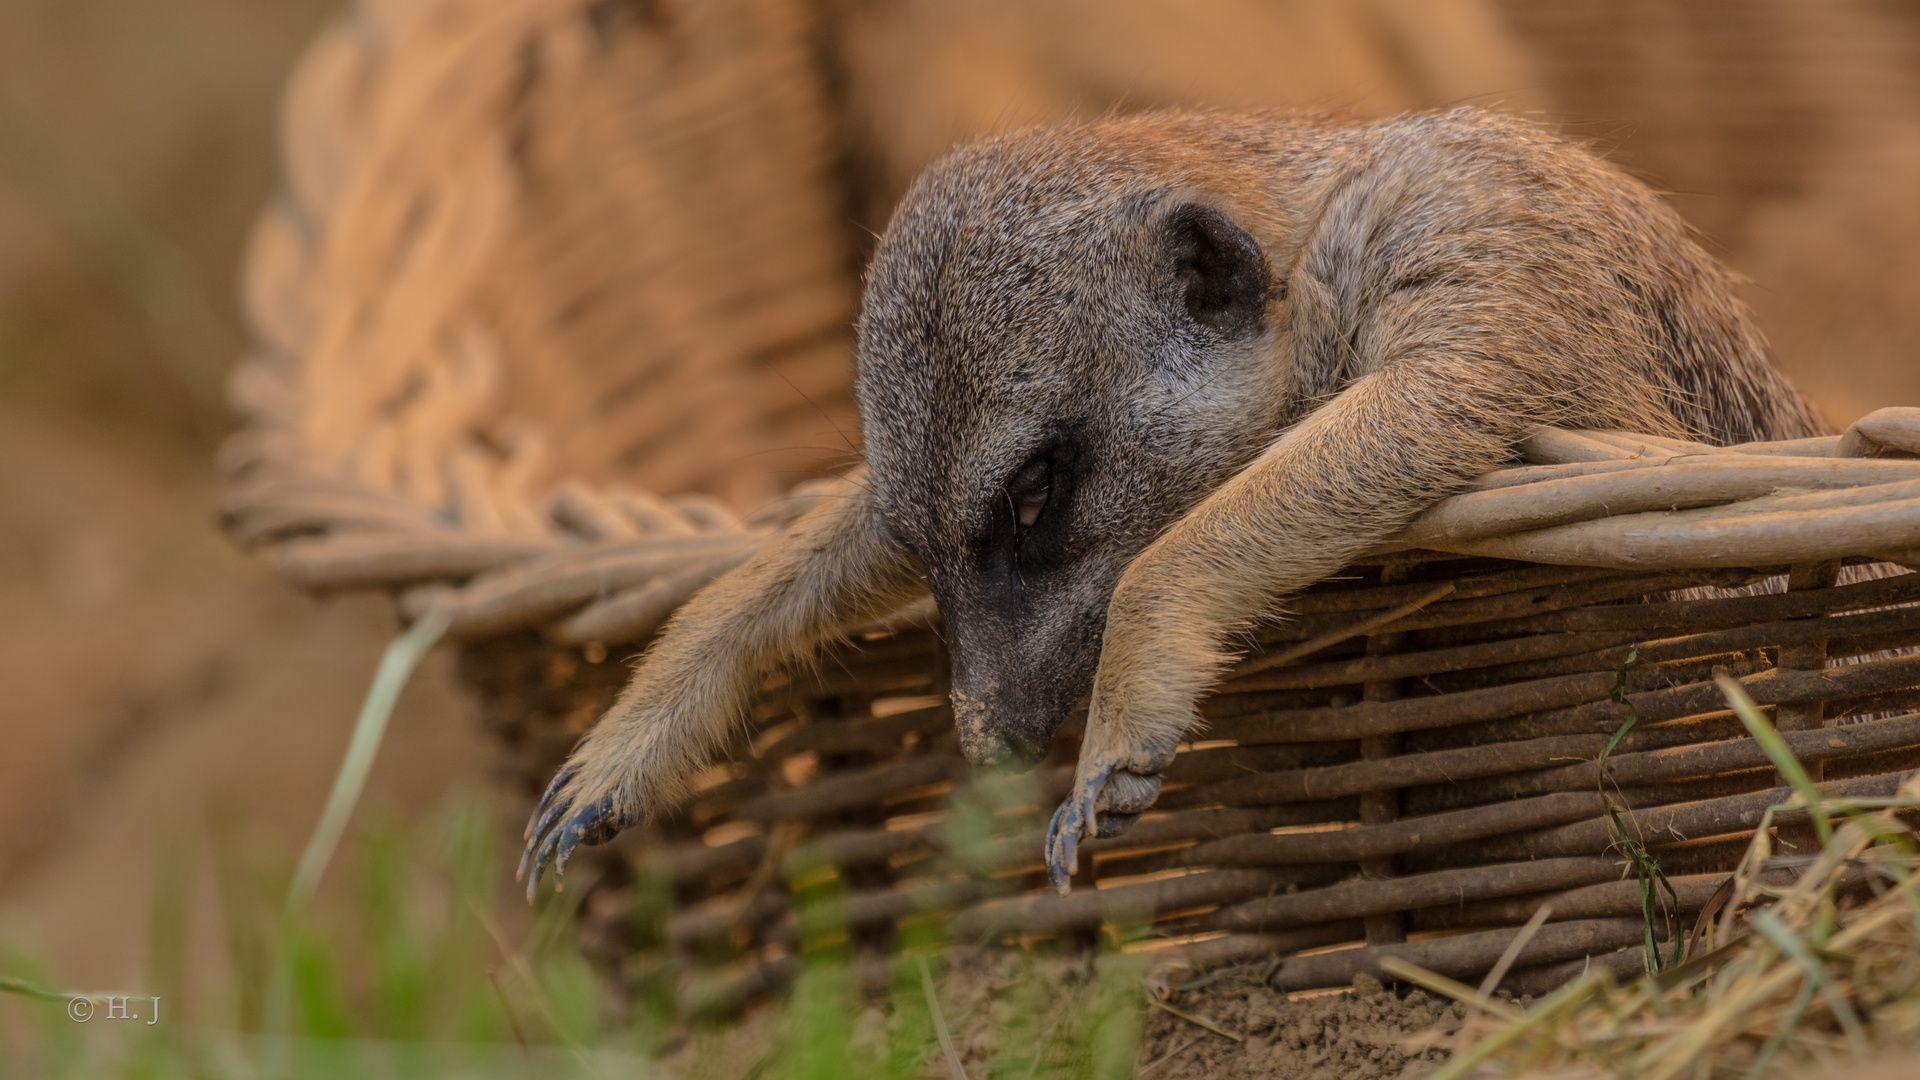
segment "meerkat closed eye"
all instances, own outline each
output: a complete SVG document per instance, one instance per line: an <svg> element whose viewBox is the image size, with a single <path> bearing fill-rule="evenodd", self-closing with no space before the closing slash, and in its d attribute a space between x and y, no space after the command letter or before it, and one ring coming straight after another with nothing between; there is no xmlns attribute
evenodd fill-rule
<svg viewBox="0 0 1920 1080"><path fill-rule="evenodd" d="M949 630L959 745L974 763L1036 760L1079 700L1090 710L1073 790L1050 830L1049 864L1063 887L1080 837L1118 830L1152 803L1175 746L1198 726L1195 704L1229 659L1228 638L1287 594L1326 576L1480 473L1505 462L1531 426L1621 427L1724 441L1816 435L1823 426L1771 366L1731 277L1647 188L1572 144L1525 122L1470 109L1361 123L1286 114L1160 114L1009 134L957 149L930 167L907 194L880 243L867 281L856 352L866 463L830 500L687 605L651 651L618 703L577 749L528 824L530 889L546 866L674 801L737 724L759 679L855 623L932 591Z"/></svg>

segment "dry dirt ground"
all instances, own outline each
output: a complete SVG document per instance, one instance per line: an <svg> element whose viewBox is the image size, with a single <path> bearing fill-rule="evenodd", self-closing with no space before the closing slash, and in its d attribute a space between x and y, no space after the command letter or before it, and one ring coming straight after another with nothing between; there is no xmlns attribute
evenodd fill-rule
<svg viewBox="0 0 1920 1080"><path fill-rule="evenodd" d="M1161 1080L1372 1080L1379 1077L1412 1080L1430 1075L1448 1059L1445 1050L1467 1016L1463 1006L1417 991L1397 993L1364 975L1352 991L1293 999L1262 986L1260 965L1235 967L1209 986L1182 995L1181 1010L1210 1020L1246 1038L1240 1044L1157 1008L1150 1018L1135 1077ZM1849 1068L1808 1073L1809 1080L1909 1080L1920 1075L1920 1052L1888 1052ZM1531 997L1522 997L1516 1004L1531 1005Z"/></svg>
<svg viewBox="0 0 1920 1080"><path fill-rule="evenodd" d="M1368 978L1352 992L1290 999L1260 983L1261 966L1238 967L1207 987L1183 993L1177 1007L1245 1037L1238 1043L1161 1008L1152 1010L1141 1055L1142 1072L1172 1080L1239 1080L1243 1077L1298 1077L1304 1080L1345 1080L1423 1076L1446 1058L1442 1045L1465 1019L1460 1007L1417 990L1400 996Z"/></svg>
<svg viewBox="0 0 1920 1080"><path fill-rule="evenodd" d="M1261 984L1264 965L1252 964L1223 969L1205 985L1179 994L1175 1006L1183 1016L1159 1007L1146 1008L1132 1074L1140 1080L1357 1080L1424 1076L1445 1060L1444 1043L1462 1024L1461 1010L1419 991L1399 995L1370 981L1357 990L1292 999ZM946 957L951 966L939 982L939 998L966 1075L1038 1078L1114 1074L1089 1068L1085 1055L1102 1056L1086 1018L1101 1009L1099 976L1088 959L1039 959L1006 950L955 950ZM773 1061L792 1037L784 1026L797 1005L758 1008L735 1026L697 1033L662 1061L664 1074L689 1080L729 1080L742 1076L778 1075L792 1060ZM874 998L851 1025L854 1053L883 1053L890 1028L902 1024L901 1012ZM934 1080L953 1078L937 1049L930 1047L915 1074Z"/></svg>
<svg viewBox="0 0 1920 1080"><path fill-rule="evenodd" d="M1264 964L1246 964L1217 970L1204 986L1194 986L1174 998L1175 1011L1149 1006L1130 1074L1140 1080L1419 1080L1440 1069L1467 1013L1461 1006L1418 990L1396 991L1364 977L1352 990L1292 997L1263 985ZM950 953L951 967L939 982L939 1000L967 1077L1048 1077L1125 1074L1087 1068L1088 1033L1057 1035L1098 998L1098 975L1086 960L1037 960L1007 951ZM791 1005L759 1008L732 1026L699 1032L658 1062L662 1075L682 1080L735 1080L739 1077L810 1075L799 1051L769 1049L789 1045ZM1805 1072L1806 1080L1909 1080L1920 1075L1920 1051L1882 1052L1853 1066ZM902 1017L876 996L852 1022L849 1057L879 1054ZM888 1073L932 1080L954 1080L937 1047L928 1049L917 1064ZM1032 1050L1034 1030L1056 1033L1039 1053Z"/></svg>

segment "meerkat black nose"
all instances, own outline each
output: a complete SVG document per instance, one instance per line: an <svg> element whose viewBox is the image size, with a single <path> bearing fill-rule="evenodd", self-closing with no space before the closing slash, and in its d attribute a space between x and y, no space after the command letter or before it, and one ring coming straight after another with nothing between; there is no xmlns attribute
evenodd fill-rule
<svg viewBox="0 0 1920 1080"><path fill-rule="evenodd" d="M1048 756L1056 730L1088 687L1098 650L1087 650L1087 656L1064 655L1051 634L1037 633L1001 612L988 610L969 625L949 615L955 634L952 644L952 678L949 695L959 748L972 765L1024 771ZM952 605L942 610L966 612L965 605Z"/></svg>
<svg viewBox="0 0 1920 1080"><path fill-rule="evenodd" d="M964 755L974 767L993 767L1023 770L1037 764L1045 755L1047 747L1035 745L1034 741L1015 733L997 733L981 732L970 738L962 728L961 748Z"/></svg>
<svg viewBox="0 0 1920 1080"><path fill-rule="evenodd" d="M969 763L976 767L988 767L1001 765L1009 761L1012 755L1010 749L1004 741L994 736L985 735L969 738L963 732L960 742L962 751Z"/></svg>
<svg viewBox="0 0 1920 1080"><path fill-rule="evenodd" d="M1003 735L1002 740L1006 748L1006 757L1005 764L1016 765L1024 769L1036 765L1046 756L1049 746L1047 742L1037 741L1023 732L1011 732Z"/></svg>
<svg viewBox="0 0 1920 1080"><path fill-rule="evenodd" d="M962 725L958 730L960 746L963 754L971 764L977 767L997 767L1015 764L1019 758L1018 749L1008 740L997 733Z"/></svg>
<svg viewBox="0 0 1920 1080"><path fill-rule="evenodd" d="M975 767L995 767L1023 769L1034 765L1045 755L1047 748L1025 732L994 723L988 710L973 706L961 693L954 696L956 732L963 755Z"/></svg>

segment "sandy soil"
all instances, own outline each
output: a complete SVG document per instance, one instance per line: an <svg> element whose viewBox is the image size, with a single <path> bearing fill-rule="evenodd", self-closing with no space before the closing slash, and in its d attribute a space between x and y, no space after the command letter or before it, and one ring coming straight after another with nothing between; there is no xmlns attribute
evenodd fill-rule
<svg viewBox="0 0 1920 1080"><path fill-rule="evenodd" d="M1142 1051L1142 1073L1172 1080L1237 1080L1241 1078L1296 1077L1306 1080L1423 1076L1446 1057L1443 1047L1464 1019L1461 1007L1416 990L1400 995L1365 977L1354 991L1293 999L1263 986L1260 966L1236 967L1210 985L1181 994L1174 1006L1191 1015L1205 1017L1245 1038L1238 1043L1162 1008L1152 1010Z"/></svg>

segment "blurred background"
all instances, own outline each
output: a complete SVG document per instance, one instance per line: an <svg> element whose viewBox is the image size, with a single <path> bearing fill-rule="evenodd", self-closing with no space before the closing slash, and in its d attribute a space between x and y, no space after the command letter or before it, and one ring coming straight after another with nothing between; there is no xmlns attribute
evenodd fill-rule
<svg viewBox="0 0 1920 1080"><path fill-rule="evenodd" d="M1290 106L1375 115L1468 102L1525 113L1585 140L1666 192L1714 250L1753 281L1749 298L1785 369L1839 427L1883 404L1920 404L1920 11L1910 0L1620 0L1580 3L1539 0L727 0L608 0L588 7L601 64L626 75L583 85L602 121L558 136L533 124L515 144L523 204L570 207L573 230L653 253L699 247L702 209L675 194L734 183L784 138L798 147L740 198L767 206L750 264L695 266L668 288L637 272L562 333L541 329L558 365L673 368L621 415L622 447L576 452L583 469L667 492L706 489L745 505L846 456L848 326L859 267L899 193L924 163L960 138L1012 126L1166 105ZM222 948L210 846L217 840L295 851L314 822L376 658L396 624L383 597L300 598L216 530L216 448L235 425L224 399L228 370L256 335L241 312L241 268L254 218L276 193L283 85L306 44L340 12L330 0L5 0L0 5L0 802L0 940L35 953L72 986L137 986L146 967L155 868L167 860L207 883L191 892L192 947L215 964ZM365 802L369 813L418 818L460 793L487 798L498 759L446 657L437 655L404 695ZM693 158L651 128L658 90L725 69L688 115L720 118L761 84L805 83L799 120L775 109ZM820 332L778 350L739 336L753 297L700 290L718 274L803 277ZM445 0L368 0L355 19L392 22L467 6ZM517 292L497 308L509 348L553 314ZM770 26L799 44L762 65L752 41ZM629 181L636 160L676 167L652 186ZM698 31L702 68L676 43ZM727 28L745 27L731 68ZM520 405L542 409L536 378ZM549 249L563 232L526 230ZM674 341L706 343L669 357Z"/></svg>

